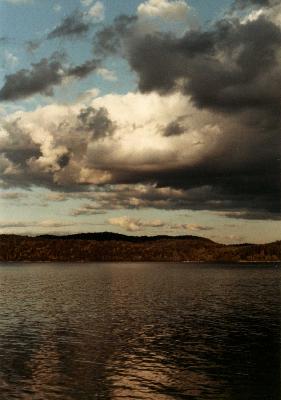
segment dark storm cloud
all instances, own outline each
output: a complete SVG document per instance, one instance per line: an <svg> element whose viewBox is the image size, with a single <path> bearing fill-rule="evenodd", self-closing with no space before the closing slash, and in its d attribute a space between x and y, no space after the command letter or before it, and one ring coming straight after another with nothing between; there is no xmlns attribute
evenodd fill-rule
<svg viewBox="0 0 281 400"><path fill-rule="evenodd" d="M218 120L225 119L221 126L224 133L211 153L202 160L191 167L158 172L152 171L136 177L126 171L119 171L121 182L131 183L138 181L157 182L161 186L169 186L188 189L209 186L213 189L206 198L197 199L198 207L210 209L227 207L235 209L241 208L259 210L265 217L269 213L278 218L280 211L280 107L281 73L280 59L281 35L280 27L263 15L255 19L242 22L234 17L218 21L210 31L189 31L182 37L176 37L171 34L157 32L148 34L142 34L133 19L129 26L130 34L124 35L122 31L115 32L114 25L100 32L96 39L96 48L104 48L105 54L110 51L114 54L116 47L125 49L124 53L132 69L137 73L139 90L145 93L156 91L161 95L179 91L190 97L197 108L211 110ZM235 2L241 7L253 5L270 7L276 5L276 1L256 0ZM164 137L182 133L182 128L176 121L172 121L164 131ZM249 214L245 212L243 218L248 218ZM189 207L196 208L196 202ZM206 204L209 198L211 203Z"/></svg>
<svg viewBox="0 0 281 400"><path fill-rule="evenodd" d="M0 91L0 101L15 100L31 96L34 94L39 93L47 95L51 95L53 86L60 84L63 78L61 58L58 54L54 54L50 59L43 58L40 62L31 64L31 70L22 69L13 74L6 75L4 85Z"/></svg>
<svg viewBox="0 0 281 400"><path fill-rule="evenodd" d="M41 154L39 145L35 143L27 132L21 128L20 123L22 122L18 119L14 121L1 123L1 125L9 135L9 140L5 143L0 143L0 155L2 154L10 161L15 165L19 167L23 171L27 166L26 161L33 157L38 158Z"/></svg>
<svg viewBox="0 0 281 400"><path fill-rule="evenodd" d="M15 149L14 147L10 148L6 148L5 153L5 154L10 161L16 165L26 167L26 161L32 158L32 157L39 158L42 154L40 150L34 146L35 147L29 147L19 148Z"/></svg>
<svg viewBox="0 0 281 400"><path fill-rule="evenodd" d="M275 5L278 4L279 0L236 0L234 3L234 8L242 9L253 6L262 7L270 7Z"/></svg>
<svg viewBox="0 0 281 400"><path fill-rule="evenodd" d="M84 14L76 10L74 13L64 18L58 26L52 31L48 34L47 39L62 38L79 38L85 35L91 29L91 24L84 19Z"/></svg>
<svg viewBox="0 0 281 400"><path fill-rule="evenodd" d="M269 20L263 17L242 24L238 19L225 19L220 21L209 31L188 31L184 36L179 38L170 34L157 32L149 34L141 34L136 17L121 16L115 20L111 26L105 28L97 33L94 42L94 51L103 56L123 52L133 71L137 72L139 88L142 92L156 91L163 94L179 89L179 81L181 81L180 90L186 94L191 95L194 102L198 107L206 107L228 112L239 110L249 107L270 107L279 104L279 89L281 85L281 75L277 57L277 52L281 45L281 32L279 27Z"/></svg>
<svg viewBox="0 0 281 400"><path fill-rule="evenodd" d="M77 215L95 213L99 211L105 211L127 209L138 209L151 208L163 210L193 210L197 211L206 210L214 212L215 214L234 219L271 220L281 220L281 215L273 210L268 210L263 208L265 202L255 197L256 203L249 201L251 197L237 195L223 193L218 191L211 186L205 185L187 190L161 186L149 185L128 185L112 186L106 187L95 192L73 193L69 194L67 198L81 199L83 198L88 199L88 203L83 205L83 207L73 210L73 215Z"/></svg>
<svg viewBox="0 0 281 400"><path fill-rule="evenodd" d="M165 33L139 34L137 30L137 19L121 16L110 26L98 32L95 38L94 45L96 52L103 55L114 54L122 49L132 69L138 74L139 89L143 92L158 91L161 95L179 89L179 81L182 81L180 88L186 95L191 95L193 100L198 107L206 107L231 112L251 107L270 107L279 104L279 90L281 83L281 75L277 57L277 52L281 45L281 33L280 28L270 21L262 17L256 20L243 24L238 20L222 20L211 30L206 32L196 31L189 31L181 38Z"/></svg>
<svg viewBox="0 0 281 400"><path fill-rule="evenodd" d="M228 112L233 112L247 108L271 107L279 103L279 89L281 85L281 75L277 60L277 52L281 45L281 31L277 26L261 17L258 20L242 24L237 21L221 21L212 32L188 32L183 38L177 38L164 34L147 35L133 38L128 51L128 60L133 70L137 73L139 81L139 87L142 92L157 91L162 94L179 89L179 81L182 80L180 88L184 93L191 96L195 104L199 107L206 107Z"/></svg>
<svg viewBox="0 0 281 400"><path fill-rule="evenodd" d="M137 17L135 16L120 15L114 19L113 24L109 26L102 29L96 33L94 40L94 52L100 55L107 56L107 55L116 54L120 52L120 48L122 44L122 41L126 38L137 21Z"/></svg>
<svg viewBox="0 0 281 400"><path fill-rule="evenodd" d="M159 193L162 197L162 201L158 194L154 197L147 197L147 194L139 193L140 207L148 206L163 209L183 209L220 211L228 211L245 210L245 212L236 218L255 219L270 219L280 219L280 172L279 165L271 166L266 172L260 164L260 169L255 171L250 170L250 165L246 165L239 170L233 169L231 165L218 165L215 159L207 161L203 161L199 164L191 168L178 168L174 170L163 170L159 173L130 173L123 171L123 175L119 170L119 176L115 177L116 181L123 182L130 184L137 182L158 182L158 189L170 187L187 192L184 196L171 195L164 192L164 198L160 189Z"/></svg>
<svg viewBox="0 0 281 400"><path fill-rule="evenodd" d="M5 171L1 177L12 187L14 186L27 187L31 185L33 180L28 164L30 160L37 159L42 155L39 144L34 142L28 131L21 127L21 119L19 118L10 122L0 121L2 127L8 135L8 140L2 141L0 143L0 157L4 157L17 170L16 173L6 174Z"/></svg>
<svg viewBox="0 0 281 400"><path fill-rule="evenodd" d="M69 164L70 160L70 155L66 153L66 154L61 155L57 160L57 164L58 164L60 168L64 168L65 167Z"/></svg>
<svg viewBox="0 0 281 400"><path fill-rule="evenodd" d="M38 160L42 155L41 149L39 144L34 142L28 131L27 131L21 127L21 119L7 122L1 120L1 125L8 135L8 140L0 141L0 173L2 181L6 188L20 187L26 189L34 185L52 187L53 185L53 178L51 172L42 172L39 168L31 170L30 163L33 160Z"/></svg>
<svg viewBox="0 0 281 400"><path fill-rule="evenodd" d="M94 71L99 65L99 60L89 60L84 63L80 65L70 68L66 71L66 76L71 76L82 79Z"/></svg>
<svg viewBox="0 0 281 400"><path fill-rule="evenodd" d="M80 65L73 67L66 67L63 62L64 57L60 54L54 53L49 59L45 58L41 59L38 63L32 63L30 69L22 69L13 74L7 75L5 77L5 82L0 91L0 101L5 101L16 100L26 98L38 93L49 96L53 94L53 87L62 83L63 79L69 77L84 78L96 69L99 61L95 60L90 60Z"/></svg>
<svg viewBox="0 0 281 400"><path fill-rule="evenodd" d="M221 215L228 218L237 219L258 220L281 220L281 215L276 214L268 211L266 210L247 210L245 211L236 211L223 212L218 215Z"/></svg>
<svg viewBox="0 0 281 400"><path fill-rule="evenodd" d="M180 117L174 121L170 122L165 128L163 131L163 135L167 137L172 136L176 136L181 135L186 132L186 127L181 124L182 118Z"/></svg>
<svg viewBox="0 0 281 400"><path fill-rule="evenodd" d="M95 109L92 107L86 107L88 108L82 109L78 117L82 125L82 128L87 130L92 133L92 137L97 139L105 137L112 134L114 131L115 127L112 121L110 120L108 112L105 108Z"/></svg>
<svg viewBox="0 0 281 400"><path fill-rule="evenodd" d="M48 34L48 35L37 40L30 40L25 42L25 47L27 52L32 53L37 50L46 39L49 40L58 38L69 39L80 39L84 37L88 33L92 26L92 23L86 20L84 13L78 12L80 11L75 11L74 13L62 19L61 23ZM0 42L1 44L1 37Z"/></svg>

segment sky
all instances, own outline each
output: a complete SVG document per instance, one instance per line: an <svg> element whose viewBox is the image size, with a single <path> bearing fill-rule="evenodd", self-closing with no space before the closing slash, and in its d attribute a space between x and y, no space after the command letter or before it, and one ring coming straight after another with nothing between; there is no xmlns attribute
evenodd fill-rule
<svg viewBox="0 0 281 400"><path fill-rule="evenodd" d="M99 0L0 0L0 232L30 235L109 231L133 235L155 235L159 234L204 236L221 243L262 243L280 240L280 102L281 78L281 0Z"/></svg>

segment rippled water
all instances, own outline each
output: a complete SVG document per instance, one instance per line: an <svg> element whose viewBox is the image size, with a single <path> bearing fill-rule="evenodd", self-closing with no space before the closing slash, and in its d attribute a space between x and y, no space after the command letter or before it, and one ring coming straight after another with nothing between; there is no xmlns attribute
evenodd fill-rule
<svg viewBox="0 0 281 400"><path fill-rule="evenodd" d="M0 265L0 399L52 400L97 399L183 399L280 400L280 269L268 266L241 266L190 264L128 264L44 264Z"/></svg>

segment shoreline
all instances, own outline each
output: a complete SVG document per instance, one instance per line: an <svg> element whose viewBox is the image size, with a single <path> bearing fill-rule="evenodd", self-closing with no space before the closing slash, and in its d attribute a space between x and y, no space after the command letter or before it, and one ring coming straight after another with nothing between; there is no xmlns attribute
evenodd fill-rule
<svg viewBox="0 0 281 400"><path fill-rule="evenodd" d="M245 260L237 261L222 260L214 261L198 261L194 260L184 261L172 261L174 260L169 261L141 260L114 261L113 260L105 261L99 261L93 260L95 261L71 260L57 260L52 261L40 260L16 260L12 261L11 260L7 261L0 261L0 266L6 264L37 264L35 263L44 264L74 264L72 263L81 264L127 264L132 263L136 264L147 263L160 264L158 263L169 264L204 264L208 265L213 264L231 264L235 265L244 264L277 264L276 267L281 265L281 260L273 261L262 261L258 260L250 261Z"/></svg>

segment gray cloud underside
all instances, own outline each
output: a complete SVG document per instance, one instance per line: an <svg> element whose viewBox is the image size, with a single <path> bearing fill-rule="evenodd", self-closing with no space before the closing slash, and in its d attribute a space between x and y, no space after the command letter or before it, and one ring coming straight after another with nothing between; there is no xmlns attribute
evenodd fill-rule
<svg viewBox="0 0 281 400"><path fill-rule="evenodd" d="M171 187L160 187L149 185L142 187L131 185L124 185L120 187L110 187L105 190L93 193L75 194L68 194L65 198L84 198L92 201L84 204L81 208L73 210L72 215L93 215L103 211L127 209L135 209L152 208L164 210L186 210L190 209L195 211L206 210L215 212L219 211L222 216L236 219L277 220L281 219L280 213L269 210L263 208L269 199L265 197L263 198L255 198L255 202L251 202L252 196L244 197L239 194L228 194L225 192L219 193L214 186L202 186L187 190L181 189L175 189Z"/></svg>
<svg viewBox="0 0 281 400"><path fill-rule="evenodd" d="M13 74L7 75L5 77L5 82L0 91L0 101L9 101L27 98L35 94L41 94L49 96L53 95L53 87L62 83L64 78L72 77L82 79L94 71L99 65L99 60L89 60L82 64L74 67L65 66L62 60L62 55L55 53L48 59L44 58L37 63L32 64L30 70L22 69Z"/></svg>

